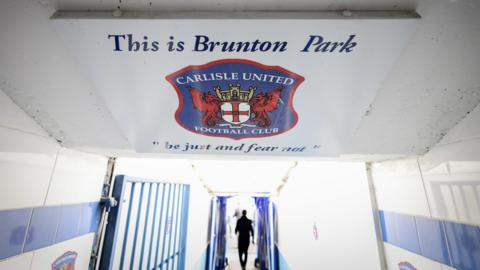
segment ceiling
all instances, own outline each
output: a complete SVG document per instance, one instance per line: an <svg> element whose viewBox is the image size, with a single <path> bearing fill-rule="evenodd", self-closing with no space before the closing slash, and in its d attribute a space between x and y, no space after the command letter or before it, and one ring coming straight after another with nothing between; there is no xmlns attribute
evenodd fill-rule
<svg viewBox="0 0 480 270"><path fill-rule="evenodd" d="M107 154L122 155L135 155L130 144L122 133L88 78L83 77L72 57L59 41L48 18L57 10L87 11L92 10L112 10L119 7L125 10L148 11L160 10L165 11L220 11L343 10L415 10L422 16L416 33L381 87L354 134L351 147L341 154L348 156L356 156L364 160L379 157L405 156L423 154L434 146L474 108L480 103L480 1L441 0L409 1L377 0L323 1L305 0L275 1L271 0L225 1L208 0L204 1L182 0L153 1L131 0L109 1L95 0L65 0L51 1L5 0L0 2L0 88L44 129L64 146Z"/></svg>
<svg viewBox="0 0 480 270"><path fill-rule="evenodd" d="M285 184L290 174L297 165L297 162L287 161L270 161L222 160L218 159L204 160L161 158L116 158L114 175L127 175L145 179L162 179L162 181L173 181L181 183L199 183L207 188L211 192L218 194L228 195L255 194L261 195L270 194L276 194L279 188Z"/></svg>
<svg viewBox="0 0 480 270"><path fill-rule="evenodd" d="M232 194L251 194L252 192L275 193L278 187L282 185L282 181L286 181L289 171L296 166L296 162L280 161L249 161L215 160L198 160L192 162L198 176L203 183L217 193Z"/></svg>

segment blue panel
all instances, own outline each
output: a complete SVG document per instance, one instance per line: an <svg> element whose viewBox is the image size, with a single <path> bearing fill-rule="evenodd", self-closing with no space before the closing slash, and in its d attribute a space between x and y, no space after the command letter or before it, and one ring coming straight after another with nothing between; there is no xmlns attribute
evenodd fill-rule
<svg viewBox="0 0 480 270"><path fill-rule="evenodd" d="M157 182L156 186L155 205L154 203L153 213L151 233L148 255L147 264L147 269L151 269L150 264L151 266L151 260L152 248L154 236L155 229L156 227L155 225L157 220L156 216L157 212L158 199L160 184L158 183Z"/></svg>
<svg viewBox="0 0 480 270"><path fill-rule="evenodd" d="M82 215L79 228L78 235L83 235L92 232L96 232L100 215L100 210L101 210L98 202L90 202L92 203L82 204Z"/></svg>
<svg viewBox="0 0 480 270"><path fill-rule="evenodd" d="M476 270L480 269L480 228L476 226L472 226L468 225L450 222L444 222L445 229L453 267L463 270Z"/></svg>
<svg viewBox="0 0 480 270"><path fill-rule="evenodd" d="M144 193L145 183L141 183L141 189L139 197L137 213L136 214L136 220L134 234L134 238L132 246L132 251L129 253L131 254L130 261L130 269L133 270L137 244L138 231L140 224L141 215L142 211L143 195Z"/></svg>
<svg viewBox="0 0 480 270"><path fill-rule="evenodd" d="M144 264L143 265L144 259L145 245L147 232L149 223L150 209L151 199L152 191L154 184L150 183L148 186L149 191L147 201L147 205L145 217L143 233L142 240L140 256L140 261L139 265L141 269L142 268Z"/></svg>
<svg viewBox="0 0 480 270"><path fill-rule="evenodd" d="M0 211L0 260L9 257L19 254L23 251L22 250L29 221L32 209L30 208L26 208L24 209L12 210Z"/></svg>
<svg viewBox="0 0 480 270"><path fill-rule="evenodd" d="M415 218L412 216L400 214L395 214L395 219L397 235L397 242L394 244L402 248L418 254L420 254L420 246L416 227Z"/></svg>
<svg viewBox="0 0 480 270"><path fill-rule="evenodd" d="M174 184L169 184L169 190L167 202L165 220L164 224L163 237L162 250L161 255L160 266L160 270L163 270L163 264L165 256L165 247L167 236L167 232L168 232L167 228L169 220L170 206L171 196L173 185ZM157 263L155 267L157 267L158 264Z"/></svg>
<svg viewBox="0 0 480 270"><path fill-rule="evenodd" d="M125 230L123 240L124 240L122 246L120 260L120 269L124 269L125 254L127 245L127 243L126 239L128 239L128 235L130 230L130 225L133 201L134 199L135 183L132 182L130 186L130 195L128 198L128 208L126 217L127 217L125 228ZM119 202L120 201L121 201L125 198L120 198ZM112 265L109 265L110 269L111 269Z"/></svg>
<svg viewBox="0 0 480 270"><path fill-rule="evenodd" d="M82 204L75 204L73 205L66 205L62 206L59 224L56 237L55 242L59 242L67 240L75 237L79 235L78 233L79 223L81 218L83 206Z"/></svg>
<svg viewBox="0 0 480 270"><path fill-rule="evenodd" d="M93 217L90 224L90 232L97 232L99 227L100 221L102 214L102 208L99 202L93 202L89 203L91 209L94 209L94 212Z"/></svg>
<svg viewBox="0 0 480 270"><path fill-rule="evenodd" d="M394 244L398 243L397 236L395 219L395 215L392 213L383 211L379 211L379 219L381 224L382 236L383 241L393 244Z"/></svg>
<svg viewBox="0 0 480 270"><path fill-rule="evenodd" d="M168 185L169 188L170 186L171 185L163 184L162 193L162 198L159 217L158 226L157 238L155 252L154 267L152 268L157 269L158 265L158 257L160 249L160 241L162 229L162 218L164 210L164 207L165 191ZM168 192L169 192L170 195L170 189Z"/></svg>
<svg viewBox="0 0 480 270"><path fill-rule="evenodd" d="M188 219L189 201L190 187L185 185L184 186L184 194L182 200L182 211L181 226L180 239L180 248L181 254L179 257L178 268L181 269L185 269L185 265L186 243L187 235ZM205 264L203 265L207 265L206 258L205 259ZM208 252L204 254L208 254Z"/></svg>
<svg viewBox="0 0 480 270"><path fill-rule="evenodd" d="M176 199L178 195L177 192L179 185L175 184L174 185L174 191L173 196L171 202L172 202L171 206L171 210L169 215L168 228L168 243L166 257L167 255L166 264L166 269L169 269L170 262L171 248L171 242L173 231L173 227L172 229L173 223L173 217L176 203ZM163 267L162 265L161 270Z"/></svg>
<svg viewBox="0 0 480 270"><path fill-rule="evenodd" d="M24 252L30 251L51 245L55 243L55 236L60 218L61 210L61 206L55 206L53 207L48 207L34 208L30 225L28 229Z"/></svg>
<svg viewBox="0 0 480 270"><path fill-rule="evenodd" d="M178 200L177 203L176 211L175 224L175 230L173 240L174 241L173 248L173 253L175 254L180 250L177 250L177 233L180 226L179 223L179 214L180 208L179 208L181 201L180 202L181 195L183 191L183 185L180 185L179 187L179 191L177 195ZM172 265L171 263L172 269L175 269L175 260L176 262L175 255L174 254L174 258L172 261Z"/></svg>
<svg viewBox="0 0 480 270"><path fill-rule="evenodd" d="M421 247L421 255L422 255L443 264L450 265L450 262L445 234L443 228L443 222L435 220L421 217L415 217L416 221L419 238L419 242Z"/></svg>

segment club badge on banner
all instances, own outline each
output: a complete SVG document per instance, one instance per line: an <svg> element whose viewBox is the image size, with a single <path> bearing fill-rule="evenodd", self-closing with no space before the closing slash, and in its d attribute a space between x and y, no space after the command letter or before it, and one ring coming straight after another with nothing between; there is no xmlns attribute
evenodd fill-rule
<svg viewBox="0 0 480 270"><path fill-rule="evenodd" d="M303 82L304 78L299 75L278 66L267 66L253 61L242 59L224 59L197 66L188 66L166 77L178 93L179 107L176 112L175 117L178 123L186 129L195 133L209 136L231 138L231 139L258 138L279 135L293 128L299 119L293 107L293 97L298 86Z"/></svg>

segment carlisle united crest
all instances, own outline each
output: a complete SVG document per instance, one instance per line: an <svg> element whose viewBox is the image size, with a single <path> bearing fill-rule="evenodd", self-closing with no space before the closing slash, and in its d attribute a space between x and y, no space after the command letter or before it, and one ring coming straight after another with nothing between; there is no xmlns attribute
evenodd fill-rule
<svg viewBox="0 0 480 270"><path fill-rule="evenodd" d="M52 270L75 270L75 262L78 255L76 252L71 251L67 251L53 262L52 265Z"/></svg>
<svg viewBox="0 0 480 270"><path fill-rule="evenodd" d="M204 135L237 139L273 136L286 132L294 127L298 121L298 117L293 107L293 99L296 89L305 79L301 76L278 66L267 66L253 61L241 59L224 59L197 66L189 66L165 77L175 89L179 98L179 106L175 114L176 121L187 130Z"/></svg>

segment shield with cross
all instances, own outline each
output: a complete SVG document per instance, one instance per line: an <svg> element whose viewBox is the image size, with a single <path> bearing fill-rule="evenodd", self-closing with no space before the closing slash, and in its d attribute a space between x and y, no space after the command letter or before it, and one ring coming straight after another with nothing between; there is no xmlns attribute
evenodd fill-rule
<svg viewBox="0 0 480 270"><path fill-rule="evenodd" d="M250 119L250 104L246 102L242 102L230 101L228 102L223 102L221 105L221 111L222 119L231 124L234 126L239 125L246 122Z"/></svg>
<svg viewBox="0 0 480 270"><path fill-rule="evenodd" d="M293 97L297 88L305 80L302 76L279 66L269 66L246 59L220 59L205 64L187 66L167 76L166 80L173 86L179 98L179 105L175 113L175 118L179 125L192 132L211 137L222 137L238 140L246 138L259 138L278 135L288 131L298 123L298 116L293 107Z"/></svg>

